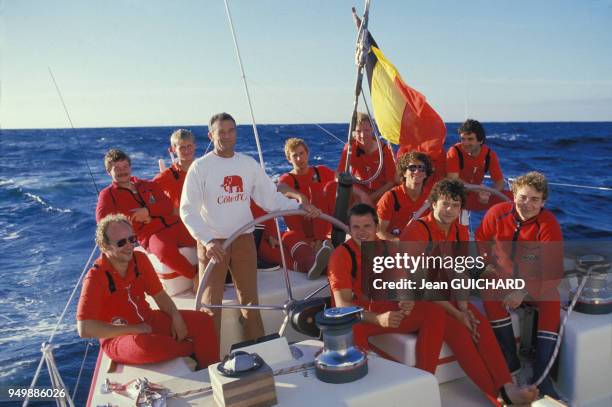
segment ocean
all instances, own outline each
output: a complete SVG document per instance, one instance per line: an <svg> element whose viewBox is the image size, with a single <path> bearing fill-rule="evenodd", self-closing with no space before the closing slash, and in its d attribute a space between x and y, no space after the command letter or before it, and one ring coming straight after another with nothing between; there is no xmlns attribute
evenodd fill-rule
<svg viewBox="0 0 612 407"><path fill-rule="evenodd" d="M167 151L169 136L176 127L0 130L0 239L2 250L0 264L0 386L28 386L40 359L40 344L47 341L94 246L96 190L107 186L110 180L103 167L103 155L109 148L121 148L131 156L134 175L143 178L152 178L158 170L158 159L169 161ZM554 183L612 188L612 122L586 123L558 123L485 123L488 144L497 152L506 177L513 177L530 170L540 170ZM553 185L547 205L558 217L566 240L610 240L612 236L612 191ZM291 169L283 154L284 140L289 137L301 137L310 145L312 163L336 167L343 144L312 124L297 125L263 125L258 127L267 171L273 178ZM56 363L69 391L73 393L88 342L77 337L75 324L77 294L54 338ZM91 341L76 396L76 405L85 404L98 350L97 342ZM238 150L258 158L251 126L238 126ZM205 126L185 126L197 135L199 156L208 146ZM324 128L342 140L346 139L347 124L323 124ZM457 142L457 123L447 123L447 147ZM39 385L50 383L44 367Z"/></svg>

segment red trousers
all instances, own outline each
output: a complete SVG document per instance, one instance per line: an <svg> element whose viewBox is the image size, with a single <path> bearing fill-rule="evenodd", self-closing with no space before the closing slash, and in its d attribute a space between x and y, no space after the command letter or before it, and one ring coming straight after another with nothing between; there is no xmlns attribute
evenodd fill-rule
<svg viewBox="0 0 612 407"><path fill-rule="evenodd" d="M156 255L161 263L169 267L173 270L190 279L196 275L198 269L196 265L192 265L179 251L179 247L196 247L196 243L181 221L156 233L150 236L148 241L144 242L143 247L148 251Z"/></svg>
<svg viewBox="0 0 612 407"><path fill-rule="evenodd" d="M311 268L315 260L315 253L309 243L309 241L301 231L290 230L282 233L282 240L285 257L287 263L287 267L295 271L306 272ZM259 256L264 260L271 263L282 264L282 261L279 246L272 247L269 243L265 234L260 244L258 252Z"/></svg>
<svg viewBox="0 0 612 407"><path fill-rule="evenodd" d="M560 321L560 300L555 301L529 301L527 304L537 307L538 312L538 331L558 332ZM483 304L488 318L493 321L510 317L509 313L504 306L502 301L484 301ZM551 297L551 295L547 295L547 299ZM558 299L558 292L555 293Z"/></svg>
<svg viewBox="0 0 612 407"><path fill-rule="evenodd" d="M434 374L436 369L443 341L445 326L445 311L435 303L424 302L416 302L414 307L410 314L404 318L398 328L387 328L368 323L358 323L353 326L354 343L358 346L366 350L370 349L368 338L373 336L390 333L409 333L418 331L418 337L416 347L416 354L417 362L416 367Z"/></svg>
<svg viewBox="0 0 612 407"><path fill-rule="evenodd" d="M444 335L444 340L452 351L456 359L467 375L488 397L494 404L498 404L496 400L500 389L504 384L512 382L512 378L503 355L493 331L487 319L470 303L468 308L480 322L478 326L479 340L475 343L468 328L452 316L446 314L446 327Z"/></svg>
<svg viewBox="0 0 612 407"><path fill-rule="evenodd" d="M207 313L188 310L179 310L188 328L188 335L186 339L179 342L172 338L171 333L172 324L170 316L159 310L154 310L146 323L150 325L153 332L149 334L123 335L118 337L101 340L101 347L108 357L114 361L124 364L135 364L156 363L184 356L195 354L200 369L219 361L219 343L214 328L212 319Z"/></svg>

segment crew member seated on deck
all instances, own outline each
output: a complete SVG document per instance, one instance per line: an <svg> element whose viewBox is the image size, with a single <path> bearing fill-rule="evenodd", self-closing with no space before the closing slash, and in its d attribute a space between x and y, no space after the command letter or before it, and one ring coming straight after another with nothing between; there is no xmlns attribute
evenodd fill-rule
<svg viewBox="0 0 612 407"><path fill-rule="evenodd" d="M194 355L200 369L219 361L219 343L214 331L212 318L205 313L188 310L178 310L172 300L164 290L147 256L143 253L135 251L136 238L128 218L120 214L111 214L100 220L97 226L96 241L102 253L84 279L77 311L77 328L81 338L98 338L102 349L111 360L125 364L139 364L160 362L178 357ZM145 294L153 298L160 310L152 310L145 298Z"/></svg>
<svg viewBox="0 0 612 407"><path fill-rule="evenodd" d="M465 292L459 293L442 289L443 299L434 302L446 311L445 320L444 342L449 346L461 367L471 380L476 384L492 403L497 405L499 397L507 404L531 402L537 398L538 390L536 386L528 386L520 387L512 383L512 377L490 324L474 305L468 302ZM422 242L430 247L435 242L468 242L469 234L466 226L459 224L458 219L466 200L465 187L460 181L445 179L434 185L429 197L432 208L430 214L413 222L404 229L400 238L406 242ZM449 253L431 248L423 250L428 255L445 256ZM436 249L452 247L456 245L438 244ZM463 247L459 246L459 252L463 251ZM448 276L446 270L442 275ZM430 276L432 270L427 270Z"/></svg>
<svg viewBox="0 0 612 407"><path fill-rule="evenodd" d="M376 172L379 166L380 160L378 147L376 139L374 135L370 117L365 113L357 112L356 126L351 138L351 154L350 158L351 174L362 180L369 180ZM367 193L372 204L376 204L382 195L396 185L396 171L393 157L393 153L387 145L383 143L382 148L382 168L378 176L365 185L355 183L353 187L361 189ZM345 145L337 170L340 173L345 171L345 165L347 158L348 145Z"/></svg>
<svg viewBox="0 0 612 407"><path fill-rule="evenodd" d="M156 182L172 202L175 214L179 216L179 209L182 190L186 175L189 168L194 160L196 148L195 137L191 131L183 129L178 129L171 134L169 152L176 155L177 161L172 163L171 166L163 170L160 167L160 173L156 175L153 181Z"/></svg>
<svg viewBox="0 0 612 407"><path fill-rule="evenodd" d="M154 177L153 181L157 183L162 190L168 197L172 201L174 214L179 216L179 209L182 190L186 175L189 168L194 159L196 149L195 138L191 131L183 129L178 129L171 134L169 152L176 155L177 161L172 163L170 167L166 168ZM182 221L179 219L181 229L180 236L190 236ZM189 246L195 248L196 244L195 239Z"/></svg>
<svg viewBox="0 0 612 407"><path fill-rule="evenodd" d="M280 230L284 257L288 267L297 272L306 273L309 279L317 279L326 268L331 250L327 243L317 253L312 246L312 241L307 239L300 230ZM258 271L266 271L266 265L277 265L274 269L278 269L282 263L281 246L278 240L277 226L272 218L262 224L256 224L254 234L258 257ZM251 200L251 210L254 218L258 218L268 213ZM284 184L278 184L278 191L286 195L286 190L290 188ZM301 202L308 202L307 198L303 197Z"/></svg>
<svg viewBox="0 0 612 407"><path fill-rule="evenodd" d="M293 167L291 171L279 176L279 185L285 185L304 195L308 201L317 207L321 208L325 206L324 186L334 181L335 171L324 165L309 166L309 149L304 140L297 138L290 138L286 140L284 149L287 160ZM287 246L293 246L297 250L307 250L300 242L305 242L310 246L317 259L314 269L309 270L309 278L313 279L317 277L323 272L332 249L331 243L326 240L331 230L331 224L318 218L309 219L298 216L289 216L284 218L289 231L283 234L283 243Z"/></svg>
<svg viewBox="0 0 612 407"><path fill-rule="evenodd" d="M364 321L353 325L354 343L364 349L370 349L368 337L389 333L407 333L419 331L416 350L417 360L416 367L434 374L442 345L444 330L444 311L435 304L421 301L404 301L394 302L365 300L362 288L361 246L363 242L371 242L377 240L376 236L378 221L375 209L367 204L358 204L349 209L349 232L352 238L336 248L331 256L328 267L328 276L335 306L342 307L357 305L364 308Z"/></svg>
<svg viewBox="0 0 612 407"><path fill-rule="evenodd" d="M179 247L195 247L194 240L185 228L181 225L179 217L173 213L173 204L156 183L132 177L130 157L121 150L111 149L106 154L104 160L105 167L112 180L112 184L102 190L99 196L96 211L96 218L98 222L108 214L120 213L129 218L135 231L140 245L148 251L156 255L160 262L185 277L191 279L197 274L197 267L189 262L179 251Z"/></svg>
<svg viewBox="0 0 612 407"><path fill-rule="evenodd" d="M489 146L485 144L486 138L485 129L478 120L468 119L459 127L458 131L461 141L448 149L446 168L448 179L458 179L468 184L481 185L485 176L488 172L493 182L493 189L502 191L504 187L504 178L497 155ZM478 192L470 192L467 197L466 208L472 210L483 210L495 203L500 202L496 197L492 198L490 192L480 191Z"/></svg>
<svg viewBox="0 0 612 407"><path fill-rule="evenodd" d="M482 250L488 250L491 244L493 252L488 257L491 262L485 274L491 278L521 278L526 280L526 287L522 290L498 293L492 301L484 300L484 308L494 329L511 371L518 371L520 367L510 316L507 309L515 309L525 302L534 305L538 310L538 324L537 341L534 366L534 382L543 373L553 353L557 341L560 322L560 299L557 287L563 276L563 238L561 228L554 214L544 207L548 194L548 184L545 176L537 172L531 172L517 178L513 184L514 202L506 202L495 205L486 213L475 235ZM540 386L540 393L559 399L549 374Z"/></svg>
<svg viewBox="0 0 612 407"><path fill-rule="evenodd" d="M241 227L253 220L250 204L252 198L263 210L272 211L303 208L313 217L320 215L320 210L308 203L299 204L278 192L276 186L263 169L253 158L235 151L237 136L235 119L227 113L218 113L209 120L208 135L214 145L213 151L198 159L191 165L186 178L180 206L180 213L185 225L198 242L198 258L201 277L210 260L214 259L215 264L206 279L202 303L217 305L222 303L226 275L229 265L238 299L242 305L258 305L256 260L257 254L252 229L237 237L227 249L222 249L223 242ZM256 339L264 335L263 323L259 311L243 309L245 339ZM221 328L221 310L217 308L208 311L213 315L217 335Z"/></svg>
<svg viewBox="0 0 612 407"><path fill-rule="evenodd" d="M426 154L412 151L401 156L397 163L397 171L400 176L402 183L384 194L377 204L377 213L380 219L378 235L381 239L390 240L399 240L399 235L414 215L427 201L432 185L430 178L433 173L432 162ZM429 210L423 213L427 214Z"/></svg>

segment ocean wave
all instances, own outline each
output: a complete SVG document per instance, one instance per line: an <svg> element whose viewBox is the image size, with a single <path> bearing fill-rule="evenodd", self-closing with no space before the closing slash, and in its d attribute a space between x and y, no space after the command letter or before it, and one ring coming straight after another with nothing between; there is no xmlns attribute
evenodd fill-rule
<svg viewBox="0 0 612 407"><path fill-rule="evenodd" d="M487 139L499 139L505 141L515 141L518 139L525 139L529 138L529 134L517 133L492 133L494 134L486 135Z"/></svg>
<svg viewBox="0 0 612 407"><path fill-rule="evenodd" d="M63 208L57 208L53 206L48 203L38 195L27 192L25 192L24 195L29 198L33 201L40 204L44 209L45 211L54 212L67 213L71 213L72 211L71 209Z"/></svg>
<svg viewBox="0 0 612 407"><path fill-rule="evenodd" d="M34 357L30 358L19 357L19 359L11 362L7 361L2 361L3 368L0 371L0 379L8 378L12 378L15 374L31 365L32 365L38 362L38 359Z"/></svg>
<svg viewBox="0 0 612 407"><path fill-rule="evenodd" d="M0 238L3 240L8 241L18 239L20 236L19 232L15 231L16 232L0 233Z"/></svg>
<svg viewBox="0 0 612 407"><path fill-rule="evenodd" d="M583 145L588 144L609 144L609 137L597 136L584 136L586 137L564 138L560 138L553 141L553 145L560 147L564 147L579 144Z"/></svg>
<svg viewBox="0 0 612 407"><path fill-rule="evenodd" d="M151 163L156 163L156 157L155 157L144 152L140 152L136 151L138 152L130 152L128 153L132 161L138 160L147 161L151 161Z"/></svg>
<svg viewBox="0 0 612 407"><path fill-rule="evenodd" d="M11 187L18 188L25 187L29 187L37 185L42 185L46 182L40 177L29 177L27 178L16 179L12 178L0 178L0 187L8 186L7 189Z"/></svg>

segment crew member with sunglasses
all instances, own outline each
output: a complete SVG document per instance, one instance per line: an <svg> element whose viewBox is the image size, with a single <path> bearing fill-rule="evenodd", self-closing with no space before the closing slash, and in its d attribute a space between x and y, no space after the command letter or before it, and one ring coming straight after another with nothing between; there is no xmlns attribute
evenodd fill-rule
<svg viewBox="0 0 612 407"><path fill-rule="evenodd" d="M147 256L143 253L133 251L137 241L128 218L120 214L111 214L100 220L96 232L96 241L102 253L84 279L77 311L77 329L81 338L98 338L102 349L111 360L125 364L139 364L160 362L178 357L194 355L200 369L219 361L219 344L215 332L212 318L206 313L188 310L178 310L172 300L164 290ZM152 310L145 298L145 294L152 297L159 309Z"/></svg>
<svg viewBox="0 0 612 407"><path fill-rule="evenodd" d="M415 212L419 210L426 201L434 181L432 176L433 170L431 161L426 154L414 151L401 155L397 164L397 171L403 183L384 193L377 205L377 213L380 220L378 234L381 239L390 240L399 240L399 236L404 228L412 218ZM428 210L423 215L427 214Z"/></svg>
<svg viewBox="0 0 612 407"><path fill-rule="evenodd" d="M133 177L131 170L131 161L128 155L121 150L111 149L106 154L104 160L105 167L112 180L112 184L101 191L99 197L96 210L96 221L98 222L108 214L121 213L129 218L135 231L139 243L148 251L156 255L161 262L176 272L190 279L197 275L197 266L191 264L179 251L179 247L195 247L195 242L188 232L180 223L180 219L174 212L173 204L156 183Z"/></svg>

